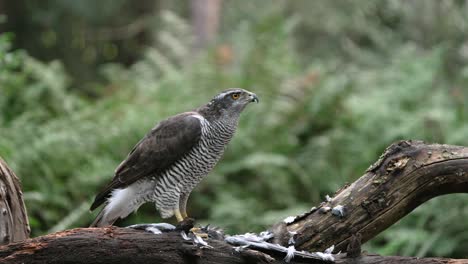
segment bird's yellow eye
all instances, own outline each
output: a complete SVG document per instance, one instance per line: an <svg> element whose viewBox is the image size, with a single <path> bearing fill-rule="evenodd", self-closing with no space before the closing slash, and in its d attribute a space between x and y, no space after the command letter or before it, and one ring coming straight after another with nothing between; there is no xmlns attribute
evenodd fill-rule
<svg viewBox="0 0 468 264"><path fill-rule="evenodd" d="M234 93L231 95L232 99L236 100L240 97L240 93Z"/></svg>

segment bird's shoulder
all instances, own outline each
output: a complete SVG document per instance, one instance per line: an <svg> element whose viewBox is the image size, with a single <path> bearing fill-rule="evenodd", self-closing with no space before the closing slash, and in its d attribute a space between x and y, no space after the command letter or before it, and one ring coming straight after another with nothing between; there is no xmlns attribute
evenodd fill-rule
<svg viewBox="0 0 468 264"><path fill-rule="evenodd" d="M202 122L204 122L204 118L196 112L186 112L168 118L157 123L135 146L130 152L125 160L116 168L115 173L116 176L123 172L124 168L130 166L134 167L137 164L145 164L146 162L152 162L152 166L156 168L162 169L174 162L176 158L181 156L193 147L200 139L202 131Z"/></svg>

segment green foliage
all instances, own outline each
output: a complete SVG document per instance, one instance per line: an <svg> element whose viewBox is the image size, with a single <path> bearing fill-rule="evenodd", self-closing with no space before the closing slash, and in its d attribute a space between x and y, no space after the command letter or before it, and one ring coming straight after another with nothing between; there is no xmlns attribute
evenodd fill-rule
<svg viewBox="0 0 468 264"><path fill-rule="evenodd" d="M220 164L196 189L189 200L189 213L202 222L225 227L228 233L262 230L280 219L306 210L343 185L359 177L390 143L402 139L418 139L442 143L468 145L467 100L468 67L453 67L450 62L459 63L464 59L452 60L453 49L461 43L451 39L442 41L446 36L458 35L456 31L445 31L455 17L438 18L434 41L418 38L414 32L428 23L415 24L411 11L419 5L402 1L315 2L304 1L299 4L273 6L261 12L246 11L244 6L227 1L225 24L231 25L221 39L227 44L190 57L190 27L185 20L168 11L161 13L156 45L146 48L141 59L129 67L118 64L100 65L99 72L104 84L97 86L102 97L92 101L80 97L70 85L70 78L58 61L43 63L20 51L10 49L11 38L7 35L0 36L0 153L22 179L26 201L34 235L89 224L93 216L86 211L94 195L111 177L114 169L138 140L158 121L170 115L198 107L220 90L229 87L242 87L258 93L261 104L249 106L242 116L239 129ZM467 195L451 195L429 202L367 244L370 251L385 254L467 257L468 239L466 233L468 205ZM146 205L119 224L161 221L152 205ZM462 20L455 7L443 7ZM313 10L317 16L303 15L302 10ZM309 47L304 49L304 41L311 40ZM258 10L257 4L251 4L251 10ZM295 15L284 15L285 8ZM252 12L246 20L238 18Z"/></svg>
<svg viewBox="0 0 468 264"><path fill-rule="evenodd" d="M46 64L42 63L20 51L16 51L10 52L10 35L5 34L0 36L0 87L2 87L0 101L0 120L4 123L9 123L14 120L25 122L41 122L57 116L66 114L73 111L78 99L67 93L68 78L60 62L56 61Z"/></svg>
<svg viewBox="0 0 468 264"><path fill-rule="evenodd" d="M427 255L440 256L451 256L466 257L466 244L468 240L468 236L465 231L467 222L463 220L468 216L468 211L466 208L466 194L456 194L430 201L426 204L418 208L407 217L402 220L394 226L374 239L367 247L370 252L377 250L384 255L394 254L395 251L402 255L422 257Z"/></svg>

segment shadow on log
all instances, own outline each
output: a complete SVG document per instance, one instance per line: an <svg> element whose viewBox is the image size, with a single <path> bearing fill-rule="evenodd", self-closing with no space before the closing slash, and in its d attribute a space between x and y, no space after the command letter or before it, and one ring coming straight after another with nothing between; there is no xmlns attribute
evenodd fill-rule
<svg viewBox="0 0 468 264"><path fill-rule="evenodd" d="M337 263L468 263L466 259L392 257L360 254L360 245L380 233L424 202L434 197L449 193L468 192L468 148L464 147L423 143L419 141L401 141L390 146L375 164L370 167L363 176L352 184L338 191L336 195L309 212L293 217L274 225L270 230L275 234L273 242L288 246L292 234L297 248L312 251L321 251L332 245L336 245L336 251L349 251L347 255L339 254L334 258ZM237 249L220 239L207 239L209 246L203 246L183 239L179 231L173 231L156 235L148 232L124 228L109 227L105 228L81 228L68 230L7 245L0 247L0 262L5 263L141 263L149 262L164 263L283 263L283 255L265 250ZM292 263L323 263L322 261L293 258Z"/></svg>

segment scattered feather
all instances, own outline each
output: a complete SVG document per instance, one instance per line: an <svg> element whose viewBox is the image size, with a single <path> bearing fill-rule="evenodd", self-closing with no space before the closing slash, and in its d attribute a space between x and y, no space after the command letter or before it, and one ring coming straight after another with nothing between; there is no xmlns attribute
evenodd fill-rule
<svg viewBox="0 0 468 264"><path fill-rule="evenodd" d="M321 260L326 261L334 262L333 261L335 260L332 254L329 254L320 252L316 252L317 256L319 256Z"/></svg>
<svg viewBox="0 0 468 264"><path fill-rule="evenodd" d="M175 226L168 223L154 223L150 224L137 224L128 226L125 228L130 228L140 230L144 230L152 233L156 232L155 234L159 234L162 233L163 232L172 231L176 229L176 227ZM160 233L158 233L156 233L159 231Z"/></svg>
<svg viewBox="0 0 468 264"><path fill-rule="evenodd" d="M214 248L207 243L207 242L202 239L202 237L195 235L194 236L194 242L197 244L199 244L205 247L210 248Z"/></svg>
<svg viewBox="0 0 468 264"><path fill-rule="evenodd" d="M246 248L248 248L248 246L246 245L242 246L233 247L235 248L233 249L237 252L239 252Z"/></svg>
<svg viewBox="0 0 468 264"><path fill-rule="evenodd" d="M191 240L190 239L187 234L183 231L181 231L181 235L183 239L189 241L187 240Z"/></svg>
<svg viewBox="0 0 468 264"><path fill-rule="evenodd" d="M334 261L334 257L333 257L332 253L334 249L334 245L332 245L332 246L326 249L323 253L321 252L316 252L317 255L321 257L322 260L327 261Z"/></svg>
<svg viewBox="0 0 468 264"><path fill-rule="evenodd" d="M330 211L331 209L331 207L327 206L321 208L320 207L319 212L324 214Z"/></svg>
<svg viewBox="0 0 468 264"><path fill-rule="evenodd" d="M193 233L190 233L188 234L183 231L181 231L181 235L184 240L189 241L193 241L194 244L197 244L203 246L201 247L210 248L214 248L211 246L199 236Z"/></svg>
<svg viewBox="0 0 468 264"><path fill-rule="evenodd" d="M294 245L287 248L283 246L266 242L266 238L270 237L270 235L266 236L262 236L251 233L247 233L242 235L226 236L225 239L226 242L237 247L236 251L245 248L261 249L279 252L285 254L285 261L289 261L293 257L300 257L306 259L315 259L327 261L333 261L334 259L332 255L330 254L320 252L314 253L303 251L299 251L295 250Z"/></svg>
<svg viewBox="0 0 468 264"><path fill-rule="evenodd" d="M289 224L294 222L296 218L295 216L290 216L286 217L283 221L284 223Z"/></svg>
<svg viewBox="0 0 468 264"><path fill-rule="evenodd" d="M333 251L335 246L333 245L331 246L324 251L325 254L331 254Z"/></svg>
<svg viewBox="0 0 468 264"><path fill-rule="evenodd" d="M340 218L345 217L345 207L341 205L339 205L335 206L332 210L332 214L336 216L339 216Z"/></svg>
<svg viewBox="0 0 468 264"><path fill-rule="evenodd" d="M268 231L264 231L260 233L259 236L265 241L266 241L274 237L274 234L272 232Z"/></svg>
<svg viewBox="0 0 468 264"><path fill-rule="evenodd" d="M295 247L292 245L287 248L287 250L286 255L284 259L285 262L290 262L292 258L293 258L296 251Z"/></svg>
<svg viewBox="0 0 468 264"><path fill-rule="evenodd" d="M162 231L157 228L153 227L149 227L144 230L152 233L155 234L162 234Z"/></svg>
<svg viewBox="0 0 468 264"><path fill-rule="evenodd" d="M294 237L297 233L298 232L294 232L288 231L288 232L290 236L290 238L288 242L289 245L293 245L295 244L295 240Z"/></svg>

